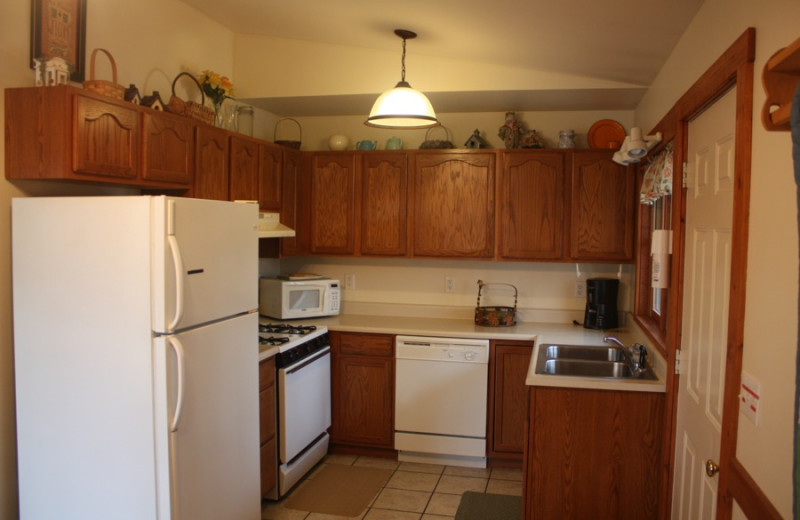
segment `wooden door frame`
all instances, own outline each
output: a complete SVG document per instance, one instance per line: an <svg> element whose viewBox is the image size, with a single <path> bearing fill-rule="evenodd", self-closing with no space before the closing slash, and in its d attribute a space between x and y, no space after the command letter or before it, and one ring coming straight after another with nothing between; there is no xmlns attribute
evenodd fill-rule
<svg viewBox="0 0 800 520"><path fill-rule="evenodd" d="M681 97L667 116L670 120L659 123L675 129L674 159L676 172L682 172L686 157L689 122L733 86L737 86L736 107L734 171L735 178L732 229L733 233L726 365L722 421L717 519L731 518L734 499L749 518L777 519L781 517L736 457L739 407L738 397L741 374L744 327L749 214L755 46L755 28L748 28ZM681 185L681 175L675 175L673 195L673 223L674 237L672 279L676 281L670 289L667 334L668 368L665 440L662 461L666 467L666 477L662 483L662 518L670 518L675 467L675 456L677 401L680 376L674 376L675 353L681 347L685 240L686 194Z"/></svg>

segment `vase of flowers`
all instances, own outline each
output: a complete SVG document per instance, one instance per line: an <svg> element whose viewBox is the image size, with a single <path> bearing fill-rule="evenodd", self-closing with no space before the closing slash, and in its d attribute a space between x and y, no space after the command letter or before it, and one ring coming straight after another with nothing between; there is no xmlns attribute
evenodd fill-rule
<svg viewBox="0 0 800 520"><path fill-rule="evenodd" d="M233 85L228 77L219 74L209 70L204 70L197 78L200 85L204 93L212 102L214 106L215 118L215 126L222 127L224 126L222 107L224 100L228 98L232 98L233 90Z"/></svg>

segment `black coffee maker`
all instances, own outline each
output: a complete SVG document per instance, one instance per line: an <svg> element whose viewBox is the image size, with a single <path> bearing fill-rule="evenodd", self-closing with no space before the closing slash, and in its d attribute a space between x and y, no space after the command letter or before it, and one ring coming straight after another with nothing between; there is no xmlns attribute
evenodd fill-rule
<svg viewBox="0 0 800 520"><path fill-rule="evenodd" d="M596 278L586 280L586 291L587 301L585 310L584 327L592 329L612 329L618 326L617 300L619 279Z"/></svg>

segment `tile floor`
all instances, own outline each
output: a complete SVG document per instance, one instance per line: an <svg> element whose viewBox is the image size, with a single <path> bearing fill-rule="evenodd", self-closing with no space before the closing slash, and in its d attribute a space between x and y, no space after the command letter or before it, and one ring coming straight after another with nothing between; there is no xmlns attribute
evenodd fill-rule
<svg viewBox="0 0 800 520"><path fill-rule="evenodd" d="M393 469L393 474L369 506L361 515L351 518L367 520L453 520L463 492L472 491L521 496L522 492L522 470L501 468L485 469L402 462L385 459L344 455L328 455L322 463L333 464L360 465ZM345 520L351 517L341 517L290 509L283 507L284 502L265 501L262 510L262 520ZM317 467L307 478L313 478Z"/></svg>

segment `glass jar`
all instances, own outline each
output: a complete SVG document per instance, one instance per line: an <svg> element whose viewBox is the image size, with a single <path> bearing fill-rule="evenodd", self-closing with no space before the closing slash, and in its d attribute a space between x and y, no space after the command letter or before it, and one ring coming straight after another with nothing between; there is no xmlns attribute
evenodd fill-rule
<svg viewBox="0 0 800 520"><path fill-rule="evenodd" d="M572 130L562 130L559 134L559 148L574 148L575 144L574 139L576 133Z"/></svg>
<svg viewBox="0 0 800 520"><path fill-rule="evenodd" d="M242 105L236 108L235 123L235 128L237 132L248 136L252 136L253 132L254 114L253 107L248 105Z"/></svg>

